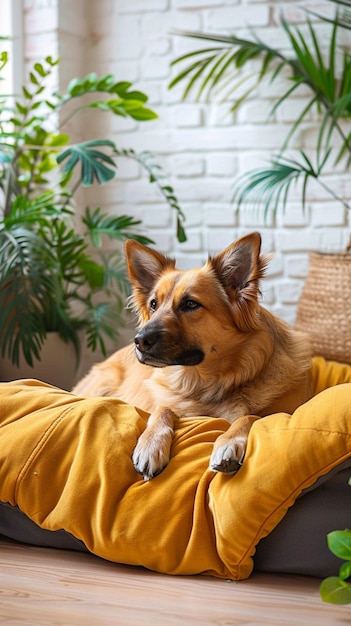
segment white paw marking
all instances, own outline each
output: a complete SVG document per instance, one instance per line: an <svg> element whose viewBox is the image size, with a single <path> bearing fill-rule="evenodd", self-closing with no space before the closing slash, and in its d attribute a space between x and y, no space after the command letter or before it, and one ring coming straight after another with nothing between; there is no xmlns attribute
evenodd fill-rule
<svg viewBox="0 0 351 626"><path fill-rule="evenodd" d="M214 449L210 459L210 470L230 474L236 473L240 468L244 459L246 449L247 437L237 437L237 438L227 441L222 445Z"/></svg>
<svg viewBox="0 0 351 626"><path fill-rule="evenodd" d="M146 429L139 438L132 456L132 460L135 470L143 476L145 480L149 480L159 474L165 468L169 461L173 434L173 430L169 427L165 427L155 434L150 430Z"/></svg>

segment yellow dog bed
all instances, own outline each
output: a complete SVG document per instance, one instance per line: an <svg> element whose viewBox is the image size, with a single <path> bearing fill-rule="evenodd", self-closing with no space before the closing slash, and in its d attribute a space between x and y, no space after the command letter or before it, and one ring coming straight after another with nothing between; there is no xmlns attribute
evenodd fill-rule
<svg viewBox="0 0 351 626"><path fill-rule="evenodd" d="M275 528L303 490L351 456L351 367L315 358L313 364L314 398L299 408L292 416L282 413L272 415L255 423L250 434L245 462L237 475L230 477L209 471L208 464L213 442L229 426L224 420L209 418L180 419L175 432L171 460L164 472L147 483L133 469L131 455L139 434L145 427L146 413L116 400L106 398L84 399L37 381L28 380L1 384L0 502L16 506L40 528L55 531L63 529L84 543L88 550L103 558L116 562L144 566L155 571L173 574L191 574L204 573L237 580L249 577L253 567L253 556L258 542Z"/></svg>

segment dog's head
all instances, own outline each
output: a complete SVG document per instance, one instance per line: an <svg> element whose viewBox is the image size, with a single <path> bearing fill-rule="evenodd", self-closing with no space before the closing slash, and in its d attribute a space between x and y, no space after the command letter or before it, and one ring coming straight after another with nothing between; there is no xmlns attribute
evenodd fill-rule
<svg viewBox="0 0 351 626"><path fill-rule="evenodd" d="M259 233L255 232L241 238L216 255L210 258L202 268L189 270L177 270L175 261L133 240L126 241L125 248L128 272L133 289L132 302L139 318L140 328L135 337L136 355L140 362L156 367L175 365L195 366L207 360L218 361L225 353L244 342L246 335L259 329L259 283L268 259L260 256L261 240Z"/></svg>

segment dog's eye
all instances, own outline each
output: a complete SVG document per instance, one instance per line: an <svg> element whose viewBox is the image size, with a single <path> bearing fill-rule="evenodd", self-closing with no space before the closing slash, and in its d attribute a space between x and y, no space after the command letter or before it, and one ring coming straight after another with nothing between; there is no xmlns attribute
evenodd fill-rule
<svg viewBox="0 0 351 626"><path fill-rule="evenodd" d="M197 309L201 307L201 304L196 301L191 299L187 299L183 304L183 309L185 310L192 311Z"/></svg>
<svg viewBox="0 0 351 626"><path fill-rule="evenodd" d="M157 301L154 297L153 299L151 299L149 306L151 312L154 312L156 310L157 306Z"/></svg>

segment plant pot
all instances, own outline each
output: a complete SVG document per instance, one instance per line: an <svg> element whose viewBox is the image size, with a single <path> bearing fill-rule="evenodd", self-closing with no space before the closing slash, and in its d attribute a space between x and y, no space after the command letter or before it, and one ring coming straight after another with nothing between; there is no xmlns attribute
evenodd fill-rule
<svg viewBox="0 0 351 626"><path fill-rule="evenodd" d="M313 354L341 362L351 363L351 253L318 253L312 252L309 259L309 270L298 305L295 327L311 336Z"/></svg>
<svg viewBox="0 0 351 626"><path fill-rule="evenodd" d="M77 363L76 353L73 344L64 342L56 332L49 332L41 350L41 361L35 361L33 368L27 364L22 356L19 367L15 365L7 358L1 359L0 366L0 380L3 382L26 378L37 379L66 390L71 390L75 382Z"/></svg>

